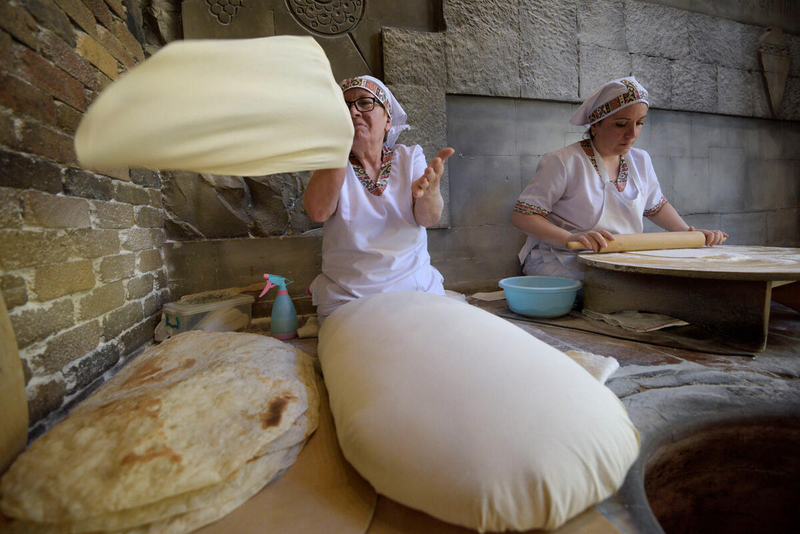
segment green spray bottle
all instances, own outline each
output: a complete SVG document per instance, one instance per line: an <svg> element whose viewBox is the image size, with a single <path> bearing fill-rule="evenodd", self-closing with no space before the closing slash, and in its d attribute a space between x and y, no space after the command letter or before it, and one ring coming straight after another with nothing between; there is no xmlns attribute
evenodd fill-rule
<svg viewBox="0 0 800 534"><path fill-rule="evenodd" d="M293 282L277 275L265 274L262 276L267 280L266 284L258 298L262 297L273 287L278 287L278 292L272 307L270 327L271 332L271 336L281 340L291 339L297 337L298 324L296 311L286 286Z"/></svg>

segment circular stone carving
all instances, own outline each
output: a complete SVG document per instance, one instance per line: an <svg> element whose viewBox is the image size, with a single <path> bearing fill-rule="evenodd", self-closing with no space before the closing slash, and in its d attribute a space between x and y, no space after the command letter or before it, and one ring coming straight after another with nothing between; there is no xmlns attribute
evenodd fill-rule
<svg viewBox="0 0 800 534"><path fill-rule="evenodd" d="M353 29L360 22L365 6L365 0L286 0L287 8L297 22L311 32L317 34L325 36L333 36L345 34Z"/></svg>
<svg viewBox="0 0 800 534"><path fill-rule="evenodd" d="M209 13L218 20L221 25L228 25L232 22L240 7L242 7L242 0L205 0L207 5L209 6Z"/></svg>

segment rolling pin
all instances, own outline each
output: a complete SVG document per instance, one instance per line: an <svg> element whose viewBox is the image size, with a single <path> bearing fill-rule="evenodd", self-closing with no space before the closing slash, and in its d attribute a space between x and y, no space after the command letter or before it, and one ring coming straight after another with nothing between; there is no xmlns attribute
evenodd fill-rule
<svg viewBox="0 0 800 534"><path fill-rule="evenodd" d="M605 253L635 251L667 249L698 248L705 246L705 237L703 233L698 231L685 231L683 232L668 232L625 234L617 234L614 241L608 241L608 245L600 248L599 253ZM573 250L590 249L578 241L571 241L567 243L567 248Z"/></svg>

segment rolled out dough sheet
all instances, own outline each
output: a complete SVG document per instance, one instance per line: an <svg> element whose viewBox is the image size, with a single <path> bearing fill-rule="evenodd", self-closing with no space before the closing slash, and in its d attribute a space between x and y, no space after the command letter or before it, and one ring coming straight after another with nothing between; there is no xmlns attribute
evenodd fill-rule
<svg viewBox="0 0 800 534"><path fill-rule="evenodd" d="M703 258L707 257L724 258L747 258L747 256L733 253L716 250L712 247L706 248L682 249L667 249L627 252L631 254L658 257L673 258Z"/></svg>
<svg viewBox="0 0 800 534"><path fill-rule="evenodd" d="M353 134L352 121L323 49L312 37L277 36L255 39L177 41L169 44L111 84L90 107L81 122L75 136L76 151L81 165L93 170L127 167L180 170L223 175L256 176L278 173L343 167L347 162Z"/></svg>

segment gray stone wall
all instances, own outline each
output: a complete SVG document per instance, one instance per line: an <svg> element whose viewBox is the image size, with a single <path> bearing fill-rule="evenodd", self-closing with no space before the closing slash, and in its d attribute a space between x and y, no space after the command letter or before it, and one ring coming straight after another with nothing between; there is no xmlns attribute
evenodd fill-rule
<svg viewBox="0 0 800 534"><path fill-rule="evenodd" d="M75 157L72 138L82 115L100 91L145 57L147 42L136 39L144 33L135 19L141 20L140 2L134 0L66 1L0 2L0 286L12 323L24 369L32 434L37 435L47 422L48 414L61 412L97 386L105 372L126 359L152 339L156 313L168 298L167 279L162 252L165 236L159 173L124 168L97 175L80 169Z"/></svg>

